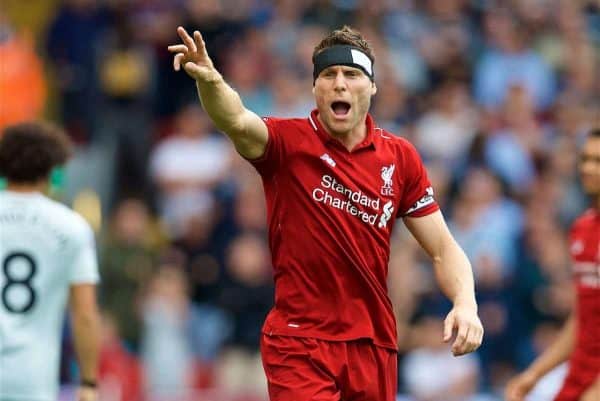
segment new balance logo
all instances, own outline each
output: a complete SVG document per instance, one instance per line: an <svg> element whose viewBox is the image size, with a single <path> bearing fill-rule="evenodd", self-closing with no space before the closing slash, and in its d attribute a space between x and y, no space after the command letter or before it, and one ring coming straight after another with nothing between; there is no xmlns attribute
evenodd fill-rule
<svg viewBox="0 0 600 401"><path fill-rule="evenodd" d="M319 158L327 163L332 167L334 167L336 166L336 162L326 153Z"/></svg>

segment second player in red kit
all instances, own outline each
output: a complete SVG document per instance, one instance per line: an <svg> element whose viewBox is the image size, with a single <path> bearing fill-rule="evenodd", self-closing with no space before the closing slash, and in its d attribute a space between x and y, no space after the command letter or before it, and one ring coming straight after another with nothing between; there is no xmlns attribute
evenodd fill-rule
<svg viewBox="0 0 600 401"><path fill-rule="evenodd" d="M182 67L195 80L202 105L217 127L231 139L239 153L253 164L262 177L267 203L269 234L275 281L275 305L264 323L261 350L271 401L394 401L396 396L397 354L395 319L386 286L391 234L397 218L401 219L433 260L438 282L453 304L439 338L449 342L455 333L452 351L457 356L473 351L481 345L483 330L477 314L472 271L469 261L450 233L436 203L424 166L414 147L405 140L379 128L368 113L372 96L376 93L373 50L357 31L345 27L331 33L316 46L313 56L313 92L317 108L309 115L296 119L261 118L244 107L239 97L213 66L199 31L190 37L182 27L177 30L184 44L171 46L176 71Z"/></svg>
<svg viewBox="0 0 600 401"><path fill-rule="evenodd" d="M554 401L600 401L600 128L591 132L585 143L582 151L579 171L584 189L592 197L593 205L573 224L569 237L569 243L576 296L576 302L573 312L558 336L556 341L525 370L508 384L506 394L507 401L521 401L542 376L558 365L568 360L569 364L568 373L561 390Z"/></svg>

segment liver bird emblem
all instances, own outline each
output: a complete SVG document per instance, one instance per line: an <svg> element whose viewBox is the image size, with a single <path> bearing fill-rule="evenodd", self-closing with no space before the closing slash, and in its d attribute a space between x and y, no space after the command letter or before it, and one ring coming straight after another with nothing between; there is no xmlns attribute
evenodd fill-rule
<svg viewBox="0 0 600 401"><path fill-rule="evenodd" d="M395 169L395 165L391 164L390 166L386 166L382 167L381 172L381 177L384 183L381 189L381 193L384 195L389 196L393 195L392 183L393 185L392 177Z"/></svg>

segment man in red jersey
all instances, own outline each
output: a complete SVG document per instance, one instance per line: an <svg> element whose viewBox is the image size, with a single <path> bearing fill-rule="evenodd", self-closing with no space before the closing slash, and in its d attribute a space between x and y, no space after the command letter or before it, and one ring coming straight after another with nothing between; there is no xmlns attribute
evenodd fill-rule
<svg viewBox="0 0 600 401"><path fill-rule="evenodd" d="M268 207L269 242L274 266L275 304L263 327L261 350L271 401L334 401L338 400L393 401L396 394L397 350L395 320L386 284L391 232L397 218L402 218L409 229L433 259L438 281L454 305L445 321L443 339L448 342L456 331L452 352L459 355L474 351L482 341L483 330L478 316L470 263L449 232L437 205L423 164L414 147L404 140L377 127L368 112L371 99L375 92L372 49L359 33L347 27L332 32L316 47L313 56L313 91L317 107L307 118L289 119L261 118L245 108L238 95L224 80L207 55L201 34L196 30L191 38L181 26L177 31L184 43L168 47L174 55L174 70L182 68L195 80L202 105L216 126L230 138L241 155L252 163L262 177Z"/></svg>
<svg viewBox="0 0 600 401"><path fill-rule="evenodd" d="M506 389L506 397L508 401L521 401L542 376L564 361L569 360L569 370L562 388L554 401L600 401L600 395L600 128L591 132L584 145L579 166L579 170L584 188L592 198L593 203L592 208L585 212L573 225L570 232L570 247L577 298L575 308L554 343L531 364L529 368L509 382Z"/></svg>

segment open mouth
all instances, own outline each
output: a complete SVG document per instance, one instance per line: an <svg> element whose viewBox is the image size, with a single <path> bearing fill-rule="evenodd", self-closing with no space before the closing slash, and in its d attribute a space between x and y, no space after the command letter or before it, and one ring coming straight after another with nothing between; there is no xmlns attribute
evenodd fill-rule
<svg viewBox="0 0 600 401"><path fill-rule="evenodd" d="M331 104L331 108L335 115L341 117L346 116L349 112L351 107L350 103L349 103L342 101L335 101Z"/></svg>

